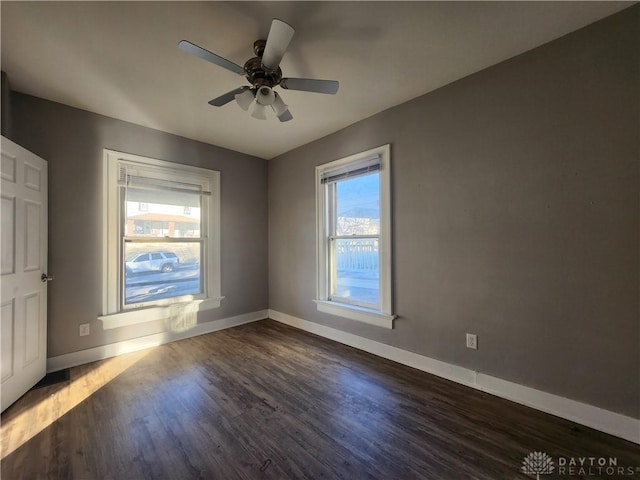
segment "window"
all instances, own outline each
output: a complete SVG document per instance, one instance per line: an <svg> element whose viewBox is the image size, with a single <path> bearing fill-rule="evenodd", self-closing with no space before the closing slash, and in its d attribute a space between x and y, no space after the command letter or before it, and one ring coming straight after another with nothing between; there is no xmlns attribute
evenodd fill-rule
<svg viewBox="0 0 640 480"><path fill-rule="evenodd" d="M165 318L169 307L174 315L177 307L196 305L198 310L218 307L222 299L220 293L219 212L219 172L111 151L105 149L104 190L104 224L106 239L104 250L104 289L102 321L105 329Z"/></svg>
<svg viewBox="0 0 640 480"><path fill-rule="evenodd" d="M317 306L320 311L388 328L393 326L391 298L390 168L390 146L386 145L316 167L318 276L317 281Z"/></svg>

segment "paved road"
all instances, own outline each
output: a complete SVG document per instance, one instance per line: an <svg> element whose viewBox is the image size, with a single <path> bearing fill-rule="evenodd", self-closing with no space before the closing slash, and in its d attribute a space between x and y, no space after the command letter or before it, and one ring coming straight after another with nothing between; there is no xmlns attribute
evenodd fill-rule
<svg viewBox="0 0 640 480"><path fill-rule="evenodd" d="M200 272L198 265L192 264L190 265L179 265L174 271L165 273L159 272L152 272L126 275L125 284L125 300L126 304L150 302L161 299L184 295L193 295L201 293ZM379 298L378 285L378 279L358 271L345 271L341 270L338 275L338 295L370 303L377 303Z"/></svg>
<svg viewBox="0 0 640 480"><path fill-rule="evenodd" d="M184 295L193 295L201 292L200 277L200 270L197 265L192 264L190 265L181 265L173 271L164 273L160 272L152 272L126 275L125 284L125 300L126 304L149 302L161 299Z"/></svg>

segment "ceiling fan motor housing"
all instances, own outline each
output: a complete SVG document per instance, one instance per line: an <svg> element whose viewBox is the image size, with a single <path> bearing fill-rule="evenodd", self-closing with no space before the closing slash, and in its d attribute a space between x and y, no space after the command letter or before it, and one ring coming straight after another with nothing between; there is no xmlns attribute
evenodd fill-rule
<svg viewBox="0 0 640 480"><path fill-rule="evenodd" d="M282 72L280 67L273 71L266 69L262 63L262 57L266 43L266 40L257 40L254 44L254 51L257 56L250 59L244 64L244 69L246 73L248 81L256 88L265 85L271 87L277 86L282 78Z"/></svg>
<svg viewBox="0 0 640 480"><path fill-rule="evenodd" d="M254 41L254 47L253 45L255 55L258 57L262 57L266 46L266 40L262 39Z"/></svg>

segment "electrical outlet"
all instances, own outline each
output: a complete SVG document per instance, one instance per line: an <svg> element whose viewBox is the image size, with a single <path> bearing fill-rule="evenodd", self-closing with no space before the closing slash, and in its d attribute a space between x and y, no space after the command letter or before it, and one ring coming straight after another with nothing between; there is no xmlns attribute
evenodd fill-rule
<svg viewBox="0 0 640 480"><path fill-rule="evenodd" d="M476 349L478 348L477 343L477 335L468 333L466 335L466 347L472 349Z"/></svg>
<svg viewBox="0 0 640 480"><path fill-rule="evenodd" d="M86 324L80 324L79 329L79 335L82 336L86 336L90 334L90 324L88 323L84 323Z"/></svg>

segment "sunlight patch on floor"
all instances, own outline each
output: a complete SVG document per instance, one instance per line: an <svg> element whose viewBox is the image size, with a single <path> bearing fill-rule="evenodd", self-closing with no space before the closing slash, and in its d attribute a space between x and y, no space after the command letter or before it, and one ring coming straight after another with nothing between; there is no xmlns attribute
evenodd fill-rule
<svg viewBox="0 0 640 480"><path fill-rule="evenodd" d="M76 367L71 371L71 379L65 386L54 385L38 390L28 392L13 408L18 407L15 411L10 410L2 421L0 429L1 459L3 459L48 427L60 418L147 355L151 351L147 349ZM18 408L21 402L29 403L29 397L40 395L49 388L53 393L37 402L23 409Z"/></svg>

